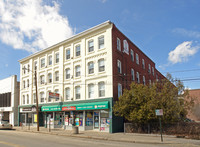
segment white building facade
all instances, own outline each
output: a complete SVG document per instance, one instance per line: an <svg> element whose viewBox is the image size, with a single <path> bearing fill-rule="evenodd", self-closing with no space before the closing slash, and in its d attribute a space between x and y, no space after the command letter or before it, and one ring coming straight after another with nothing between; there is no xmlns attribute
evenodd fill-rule
<svg viewBox="0 0 200 147"><path fill-rule="evenodd" d="M20 63L20 79L21 83L20 100L20 114L19 123L36 125L37 119L35 106L36 102L36 93L34 75L35 69L37 72L38 98L40 109L39 119L40 124L48 127L49 125L54 128L72 129L73 125L79 126L79 130L92 130L112 132L112 105L113 89L112 82L113 84L112 73L112 32L112 26L109 22L105 22L68 39L53 46L34 54L19 61ZM49 98L49 92L54 92L59 94L59 99L55 99Z"/></svg>
<svg viewBox="0 0 200 147"><path fill-rule="evenodd" d="M17 76L15 75L12 76L5 79L0 80L0 121L7 121L14 126L18 125L18 114L19 96L19 87L20 85L18 81L17 83Z"/></svg>

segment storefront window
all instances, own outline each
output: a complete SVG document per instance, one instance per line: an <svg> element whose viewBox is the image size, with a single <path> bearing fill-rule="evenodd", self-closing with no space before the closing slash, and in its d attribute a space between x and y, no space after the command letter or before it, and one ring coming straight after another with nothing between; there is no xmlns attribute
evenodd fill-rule
<svg viewBox="0 0 200 147"><path fill-rule="evenodd" d="M99 112L94 112L94 128L97 129L99 128Z"/></svg>
<svg viewBox="0 0 200 147"><path fill-rule="evenodd" d="M86 126L93 126L93 112L88 111L87 113L86 111Z"/></svg>
<svg viewBox="0 0 200 147"><path fill-rule="evenodd" d="M75 115L75 126L83 126L83 112L76 112Z"/></svg>
<svg viewBox="0 0 200 147"><path fill-rule="evenodd" d="M101 131L105 131L109 128L110 122L109 116L109 112L105 110L102 110L100 111L101 115L100 113L101 118L100 121L101 125L100 129Z"/></svg>

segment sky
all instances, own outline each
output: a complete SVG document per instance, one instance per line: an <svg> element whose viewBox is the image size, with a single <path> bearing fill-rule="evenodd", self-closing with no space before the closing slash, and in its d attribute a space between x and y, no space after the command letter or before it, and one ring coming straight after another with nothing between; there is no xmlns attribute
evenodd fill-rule
<svg viewBox="0 0 200 147"><path fill-rule="evenodd" d="M171 73L173 77L181 80L186 88L191 89L200 89L200 16L200 0L194 0L123 0L51 0L17 0L13 1L7 0L0 0L0 79L6 78L12 75L17 75L19 81L20 71L20 66L18 60L23 58L57 43L85 30L104 22L110 20L137 46L148 56L154 61L157 69L164 75Z"/></svg>

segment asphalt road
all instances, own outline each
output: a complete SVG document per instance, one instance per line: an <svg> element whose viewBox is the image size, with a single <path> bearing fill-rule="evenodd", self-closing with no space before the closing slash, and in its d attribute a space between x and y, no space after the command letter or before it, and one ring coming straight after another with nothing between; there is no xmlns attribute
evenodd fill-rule
<svg viewBox="0 0 200 147"><path fill-rule="evenodd" d="M86 138L70 137L53 135L36 133L22 132L20 132L12 130L0 130L0 147L132 147L130 146L137 147L158 147L163 146L161 147L170 146L172 145L156 144L141 144L124 142L108 141L102 140L88 139Z"/></svg>

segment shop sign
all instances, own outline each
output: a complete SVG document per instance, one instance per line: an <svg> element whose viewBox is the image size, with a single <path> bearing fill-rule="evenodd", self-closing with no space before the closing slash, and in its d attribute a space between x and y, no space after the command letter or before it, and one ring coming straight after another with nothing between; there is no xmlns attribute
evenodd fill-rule
<svg viewBox="0 0 200 147"><path fill-rule="evenodd" d="M20 112L32 112L32 108L30 107L26 107L28 108L20 108Z"/></svg>
<svg viewBox="0 0 200 147"><path fill-rule="evenodd" d="M41 110L44 111L61 111L62 110L61 107L56 105L57 106L43 106Z"/></svg>
<svg viewBox="0 0 200 147"><path fill-rule="evenodd" d="M57 93L49 92L49 98L58 99L59 99L59 94Z"/></svg>
<svg viewBox="0 0 200 147"><path fill-rule="evenodd" d="M72 110L76 110L76 107L74 106L64 106L66 107L62 107L62 111Z"/></svg>
<svg viewBox="0 0 200 147"><path fill-rule="evenodd" d="M95 104L87 104L83 105L85 104L76 107L76 110L86 110L99 109L108 109L108 103L103 103L97 104L93 103Z"/></svg>

